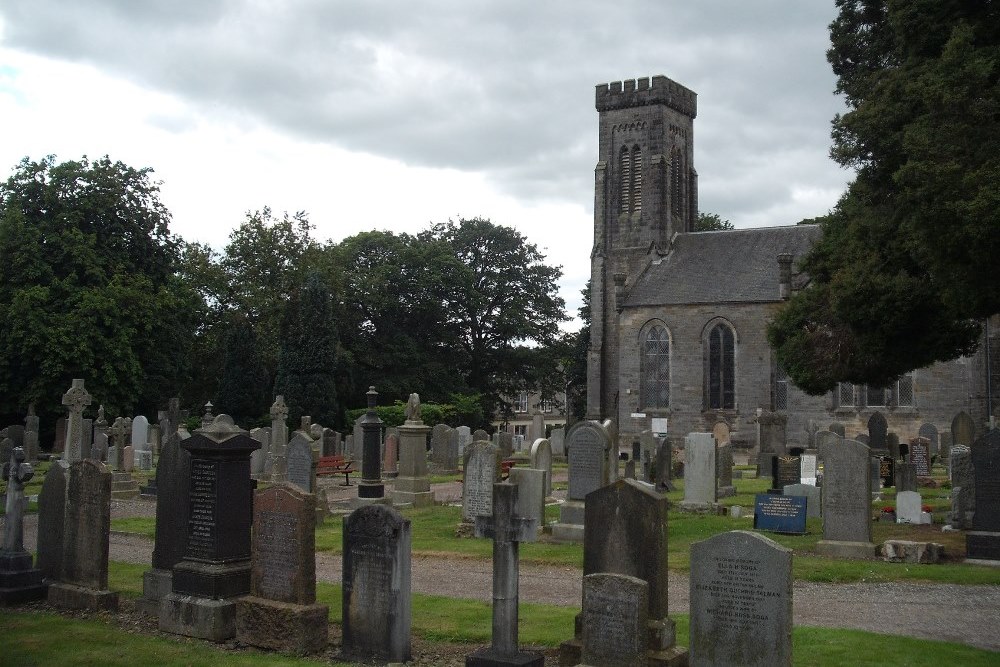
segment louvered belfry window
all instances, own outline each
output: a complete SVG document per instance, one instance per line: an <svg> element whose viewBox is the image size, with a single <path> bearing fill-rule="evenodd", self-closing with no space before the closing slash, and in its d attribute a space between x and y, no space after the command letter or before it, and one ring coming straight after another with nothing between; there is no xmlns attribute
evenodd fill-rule
<svg viewBox="0 0 1000 667"><path fill-rule="evenodd" d="M623 146L620 152L620 197L621 201L620 205L622 214L630 212L631 208L632 165L631 156L627 147Z"/></svg>
<svg viewBox="0 0 1000 667"><path fill-rule="evenodd" d="M665 408L669 406L670 346L669 335L666 329L662 326L657 325L650 328L644 337L641 364L641 384L640 399L641 407L645 409Z"/></svg>
<svg viewBox="0 0 1000 667"><path fill-rule="evenodd" d="M735 338L732 330L724 324L718 324L711 331L709 337L709 380L708 384L709 396L709 407L713 409L735 409Z"/></svg>
<svg viewBox="0 0 1000 667"><path fill-rule="evenodd" d="M631 158L631 175L632 179L631 208L632 212L637 212L641 211L642 203L642 181L641 152L639 146L635 145L632 149Z"/></svg>

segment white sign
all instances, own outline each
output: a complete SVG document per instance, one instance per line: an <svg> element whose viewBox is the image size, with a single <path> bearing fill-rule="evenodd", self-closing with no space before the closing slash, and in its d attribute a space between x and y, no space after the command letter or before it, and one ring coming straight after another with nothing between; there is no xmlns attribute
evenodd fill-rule
<svg viewBox="0 0 1000 667"><path fill-rule="evenodd" d="M651 423L651 431L655 434L662 436L668 435L668 418L663 418L652 418Z"/></svg>

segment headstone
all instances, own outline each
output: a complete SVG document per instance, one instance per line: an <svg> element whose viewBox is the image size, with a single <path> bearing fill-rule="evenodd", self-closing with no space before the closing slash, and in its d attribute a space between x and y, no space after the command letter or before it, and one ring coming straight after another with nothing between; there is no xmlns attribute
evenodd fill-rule
<svg viewBox="0 0 1000 667"><path fill-rule="evenodd" d="M869 435L864 433L859 433L854 438L856 441L861 442L867 446L870 446L871 439Z"/></svg>
<svg viewBox="0 0 1000 667"><path fill-rule="evenodd" d="M505 431L498 432L498 447L500 451L501 457L505 459L511 457L513 453L513 434Z"/></svg>
<svg viewBox="0 0 1000 667"><path fill-rule="evenodd" d="M552 430L549 438L552 448L552 452L553 456L565 456L565 428L556 428Z"/></svg>
<svg viewBox="0 0 1000 667"><path fill-rule="evenodd" d="M732 450L732 446L728 444L717 446L717 458L716 471L718 476L717 487L717 497L720 498L732 496L736 493L733 483L732 469L734 464Z"/></svg>
<svg viewBox="0 0 1000 667"><path fill-rule="evenodd" d="M595 421L580 421L573 425L567 434L568 478L568 488L566 500L560 507L560 520L552 528L553 538L559 541L584 541L584 529L583 531L585 500L587 494L609 483L608 461L609 455L613 448L610 435L603 425Z"/></svg>
<svg viewBox="0 0 1000 667"><path fill-rule="evenodd" d="M238 599L236 613L237 638L240 642L262 648L304 655L319 652L326 647L328 639L328 606L316 604L315 538L316 496L290 486L280 484L254 493L250 595Z"/></svg>
<svg viewBox="0 0 1000 667"><path fill-rule="evenodd" d="M270 463L265 465L271 469L271 482L281 482L287 480L287 471L286 450L288 439L288 429L287 424L288 408L282 395L278 395L269 410L271 418Z"/></svg>
<svg viewBox="0 0 1000 667"><path fill-rule="evenodd" d="M463 476L462 515L463 521L474 522L477 516L491 516L493 512L492 504L493 484L500 481L501 473L499 451L492 444L484 442L475 442L467 449L465 455Z"/></svg>
<svg viewBox="0 0 1000 667"><path fill-rule="evenodd" d="M971 530L966 533L966 544L967 558L973 560L1000 561L1000 430L994 429L976 440L970 447L974 478L975 492L975 505Z"/></svg>
<svg viewBox="0 0 1000 667"><path fill-rule="evenodd" d="M655 475L656 479L656 490L663 493L673 490L672 480L672 445L667 437L661 438L656 451L656 471Z"/></svg>
<svg viewBox="0 0 1000 667"><path fill-rule="evenodd" d="M537 531L545 525L545 482L547 475L543 470L523 467L512 467L509 472L508 482L518 487L518 497L515 512L516 516L531 520L535 529L526 534L521 541L534 542L537 538Z"/></svg>
<svg viewBox="0 0 1000 667"><path fill-rule="evenodd" d="M333 456L342 455L341 440L340 433L329 428L323 428L322 452L322 456ZM398 446L397 453L398 455Z"/></svg>
<svg viewBox="0 0 1000 667"><path fill-rule="evenodd" d="M802 454L800 457L800 475L801 483L816 486L817 480L817 456L814 454Z"/></svg>
<svg viewBox="0 0 1000 667"><path fill-rule="evenodd" d="M841 438L846 438L846 429L843 423L836 422L832 422L829 426L828 430L836 434Z"/></svg>
<svg viewBox="0 0 1000 667"><path fill-rule="evenodd" d="M885 416L876 410L869 418L867 424L869 439L868 445L872 449L887 449L886 435L888 431L888 425Z"/></svg>
<svg viewBox="0 0 1000 667"><path fill-rule="evenodd" d="M950 524L953 528L962 529L971 529L973 515L975 508L975 487L974 472L972 466L971 449L964 445L958 445L950 448L950 477L952 485L951 494L951 515Z"/></svg>
<svg viewBox="0 0 1000 667"><path fill-rule="evenodd" d="M667 515L669 503L666 496L655 492L648 484L624 479L594 491L586 498L586 526L584 542L584 577L596 574L613 574L633 577L647 584L646 608L636 610L639 615L648 618L648 623L640 623L646 630L643 634L643 655L651 660L654 656L666 662L655 664L684 664L673 660L683 660L687 652L675 646L675 625L668 615ZM560 648L560 664L574 664L581 662L580 653L586 641L586 629L580 630L580 623L574 639L563 643ZM706 434L713 449L715 445L711 434ZM609 636L606 641L617 641L615 637ZM586 610L581 620L585 621Z"/></svg>
<svg viewBox="0 0 1000 667"><path fill-rule="evenodd" d="M829 447L820 453L824 461L823 500L823 540L818 543L816 549L822 555L845 557L872 557L876 551L871 536L871 482L870 449L861 443L846 439L837 445Z"/></svg>
<svg viewBox="0 0 1000 667"><path fill-rule="evenodd" d="M834 432L826 430L821 430L816 433L817 448L821 457L823 451L828 447L835 446L843 440L843 438Z"/></svg>
<svg viewBox="0 0 1000 667"><path fill-rule="evenodd" d="M0 543L0 605L7 605L46 598L46 592L42 571L34 567L31 553L25 549L23 541L23 523L28 501L24 493L24 485L33 477L34 471L30 463L26 462L26 456L23 447L14 447L9 457L0 468L0 475L6 487L4 526Z"/></svg>
<svg viewBox="0 0 1000 667"><path fill-rule="evenodd" d="M39 418L35 413L34 403L30 403L28 409L28 413L25 418L24 445L25 454L29 462L37 460L39 452Z"/></svg>
<svg viewBox="0 0 1000 667"><path fill-rule="evenodd" d="M68 464L60 460L52 462L43 482L38 502L37 556L37 565L46 580L56 580L60 577L64 550L64 528L68 479Z"/></svg>
<svg viewBox="0 0 1000 667"><path fill-rule="evenodd" d="M227 414L215 417L210 427L199 429L180 445L190 453L190 508L187 520L187 541L184 558L173 567L172 592L162 598L158 626L161 631L217 641L225 641L235 636L236 599L250 592L250 540L253 500L253 482L250 476L250 455L260 444L236 426Z"/></svg>
<svg viewBox="0 0 1000 667"><path fill-rule="evenodd" d="M251 456L251 475L256 478L264 475L266 467L266 462L270 454L270 429L260 428L255 428L250 431L250 436L255 440L260 443L260 448L254 451Z"/></svg>
<svg viewBox="0 0 1000 667"><path fill-rule="evenodd" d="M381 428L384 422L377 416L376 403L378 394L373 385L366 394L368 405L366 413L358 420L362 429L363 439L362 480L358 485L358 499L374 499L383 498L385 494L381 467Z"/></svg>
<svg viewBox="0 0 1000 667"><path fill-rule="evenodd" d="M886 438L886 448L888 449L889 455L896 459L900 458L900 446L899 435L894 432L888 432Z"/></svg>
<svg viewBox="0 0 1000 667"><path fill-rule="evenodd" d="M895 486L895 461L893 457L889 456L880 456L879 459L879 477L881 481L882 487L887 488Z"/></svg>
<svg viewBox="0 0 1000 667"><path fill-rule="evenodd" d="M549 440L542 438L535 441L532 445L530 455L530 459L531 467L545 472L544 491L544 497L550 497L552 493L552 453L551 444Z"/></svg>
<svg viewBox="0 0 1000 667"><path fill-rule="evenodd" d="M286 448L287 474L288 483L298 488L304 493L313 494L316 489L316 469L318 461L318 453L313 450L313 440L301 430L293 434Z"/></svg>
<svg viewBox="0 0 1000 667"><path fill-rule="evenodd" d="M162 446L156 472L157 499L154 544L152 556L152 568L143 574L143 597L136 605L144 612L158 617L161 599L172 591L173 568L183 559L188 535L188 518L190 513L191 491L191 454L180 446L190 435L183 427L168 436Z"/></svg>
<svg viewBox="0 0 1000 667"><path fill-rule="evenodd" d="M906 462L896 464L894 472L895 478L895 485L897 493L904 491L916 491L917 487L917 473L915 464Z"/></svg>
<svg viewBox="0 0 1000 667"><path fill-rule="evenodd" d="M693 544L691 548L690 599L690 649L689 664L693 667L723 665L769 667L792 665L793 596L792 591L792 551L761 535L745 531L730 531Z"/></svg>
<svg viewBox="0 0 1000 667"><path fill-rule="evenodd" d="M582 649L582 664L618 667L636 667L646 664L646 636L648 621L648 606L649 584L641 579L621 574L596 573L584 576L581 621Z"/></svg>
<svg viewBox="0 0 1000 667"><path fill-rule="evenodd" d="M387 476L396 476L398 472L399 437L397 433L390 432L386 434L384 444L384 470Z"/></svg>
<svg viewBox="0 0 1000 667"><path fill-rule="evenodd" d="M916 524L921 523L922 499L919 493L914 491L903 491L896 494L896 505L897 523Z"/></svg>
<svg viewBox="0 0 1000 667"><path fill-rule="evenodd" d="M134 470L135 464L135 454L133 445L128 445L123 448L122 463L123 472L130 473Z"/></svg>
<svg viewBox="0 0 1000 667"><path fill-rule="evenodd" d="M71 464L84 458L83 442L84 438L83 409L91 404L92 398L85 388L83 379L73 379L71 387L62 398L62 404L67 407L66 428L66 445L64 451L64 459L67 463Z"/></svg>
<svg viewBox="0 0 1000 667"><path fill-rule="evenodd" d="M423 506L432 505L434 501L427 472L426 445L427 436L431 429L422 423L420 413L420 400L418 394L414 393L409 396L406 420L398 429L400 441L399 473L394 482L392 494L393 505L402 505Z"/></svg>
<svg viewBox="0 0 1000 667"><path fill-rule="evenodd" d="M93 436L90 457L97 461L103 462L107 462L108 446L108 433L107 435L108 424L105 417L103 405L100 405L98 413L98 418L94 421L93 428Z"/></svg>
<svg viewBox="0 0 1000 667"><path fill-rule="evenodd" d="M433 427L431 437L431 457L434 464L439 470L446 471L457 469L457 458L453 464L450 458L449 445L452 428L446 424L440 423Z"/></svg>
<svg viewBox="0 0 1000 667"><path fill-rule="evenodd" d="M786 440L787 416L783 414L763 411L757 417L759 433L759 452L764 453L771 453L782 455L786 453Z"/></svg>
<svg viewBox="0 0 1000 667"><path fill-rule="evenodd" d="M344 519L342 585L343 652L348 656L357 659L402 663L411 660L410 556L411 540L410 520L403 518L394 508L374 503L358 509Z"/></svg>
<svg viewBox="0 0 1000 667"><path fill-rule="evenodd" d="M807 518L819 518L821 515L821 490L819 487L805 483L788 485L783 488L783 496L804 497L807 499L807 510L806 514Z"/></svg>
<svg viewBox="0 0 1000 667"><path fill-rule="evenodd" d="M725 422L720 421L715 424L712 432L714 437L719 445L730 443L730 426Z"/></svg>
<svg viewBox="0 0 1000 667"><path fill-rule="evenodd" d="M147 418L141 414L132 419L131 441L133 448L137 451L146 451L151 450L149 440L149 423Z"/></svg>
<svg viewBox="0 0 1000 667"><path fill-rule="evenodd" d="M871 491L873 495L873 500L879 497L881 490L880 467L881 464L879 456L870 456L870 473Z"/></svg>
<svg viewBox="0 0 1000 667"><path fill-rule="evenodd" d="M51 450L53 454L58 454L65 458L65 450L67 430L67 421L66 417L61 417L57 419L56 424L55 436Z"/></svg>
<svg viewBox="0 0 1000 667"><path fill-rule="evenodd" d="M929 443L921 438L916 438L909 443L909 457L910 461L915 467L917 476L928 476L931 474L930 465L930 452Z"/></svg>
<svg viewBox="0 0 1000 667"><path fill-rule="evenodd" d="M931 455L938 455L940 450L939 443L939 436L937 428L933 423L924 423L919 428L918 433L918 437L925 438L928 442L930 447Z"/></svg>
<svg viewBox="0 0 1000 667"><path fill-rule="evenodd" d="M458 439L458 459L460 460L464 455L465 448L473 442L473 437L471 429L467 426L462 425L456 428Z"/></svg>
<svg viewBox="0 0 1000 667"><path fill-rule="evenodd" d="M62 565L58 582L50 583L47 600L54 606L71 609L118 610L118 594L108 590L108 565L110 528L111 473L103 464L86 458L69 466L64 520Z"/></svg>
<svg viewBox="0 0 1000 667"><path fill-rule="evenodd" d="M544 659L540 653L521 651L518 644L518 595L519 563L518 559L519 543L525 541L537 531L537 523L516 514L520 488L510 483L495 483L493 487L491 504L494 508L493 516L481 516L476 519L475 533L477 537L489 537L493 539L492 642L490 647L480 649L466 656L466 667L483 667L518 666L543 667Z"/></svg>
<svg viewBox="0 0 1000 667"><path fill-rule="evenodd" d="M490 441L490 437L488 433L481 429L476 429L473 434L473 442Z"/></svg>
<svg viewBox="0 0 1000 667"><path fill-rule="evenodd" d="M801 483L801 459L797 456L775 456L772 460L772 489L779 491L788 485Z"/></svg>
<svg viewBox="0 0 1000 667"><path fill-rule="evenodd" d="M356 460L363 460L364 452L364 443L362 421L364 418L364 414L356 420L353 428L352 439L351 457Z"/></svg>
<svg viewBox="0 0 1000 667"><path fill-rule="evenodd" d="M807 498L799 496L786 496L782 494L767 493L755 495L754 517L753 528L758 530L789 534L802 534L806 533L807 505Z"/></svg>
<svg viewBox="0 0 1000 667"><path fill-rule="evenodd" d="M946 431L939 433L939 451L941 458L947 461L949 457L949 453L952 446L952 437L950 431Z"/></svg>
<svg viewBox="0 0 1000 667"><path fill-rule="evenodd" d="M531 432L528 439L529 442L533 442L538 439L542 439L546 438L546 429L544 415L537 413L532 418Z"/></svg>
<svg viewBox="0 0 1000 667"><path fill-rule="evenodd" d="M711 433L689 433L685 439L684 499L677 507L683 511L711 511L716 505L717 496L716 455L716 447L714 438Z"/></svg>
<svg viewBox="0 0 1000 667"><path fill-rule="evenodd" d="M971 446L975 437L975 423L967 412L961 411L953 418L951 426L952 445L962 445Z"/></svg>

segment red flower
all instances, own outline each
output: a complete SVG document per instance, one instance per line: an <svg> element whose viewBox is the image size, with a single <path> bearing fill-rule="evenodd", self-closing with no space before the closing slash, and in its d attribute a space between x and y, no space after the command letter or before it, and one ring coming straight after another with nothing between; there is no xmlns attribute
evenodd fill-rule
<svg viewBox="0 0 1000 667"><path fill-rule="evenodd" d="M933 512L932 511L931 507L927 505L922 505L922 512L929 513Z"/></svg>

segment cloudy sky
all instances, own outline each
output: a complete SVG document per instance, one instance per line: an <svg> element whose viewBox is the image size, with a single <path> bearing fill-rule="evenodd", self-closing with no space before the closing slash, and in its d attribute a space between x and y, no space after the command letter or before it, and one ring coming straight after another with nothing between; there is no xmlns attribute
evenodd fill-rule
<svg viewBox="0 0 1000 667"><path fill-rule="evenodd" d="M102 156L155 170L177 234L222 248L248 209L307 210L318 238L338 240L369 228L414 232L450 218L482 216L516 228L565 271L561 291L573 313L589 274L597 136L595 84L663 73L699 94L694 140L700 207L744 227L789 224L827 212L851 176L828 160L829 122L841 106L825 56L834 0L661 0L602 2L587 0L426 1L252 0L72 0L5 0L0 6L0 177L9 173L21 158Z"/></svg>

